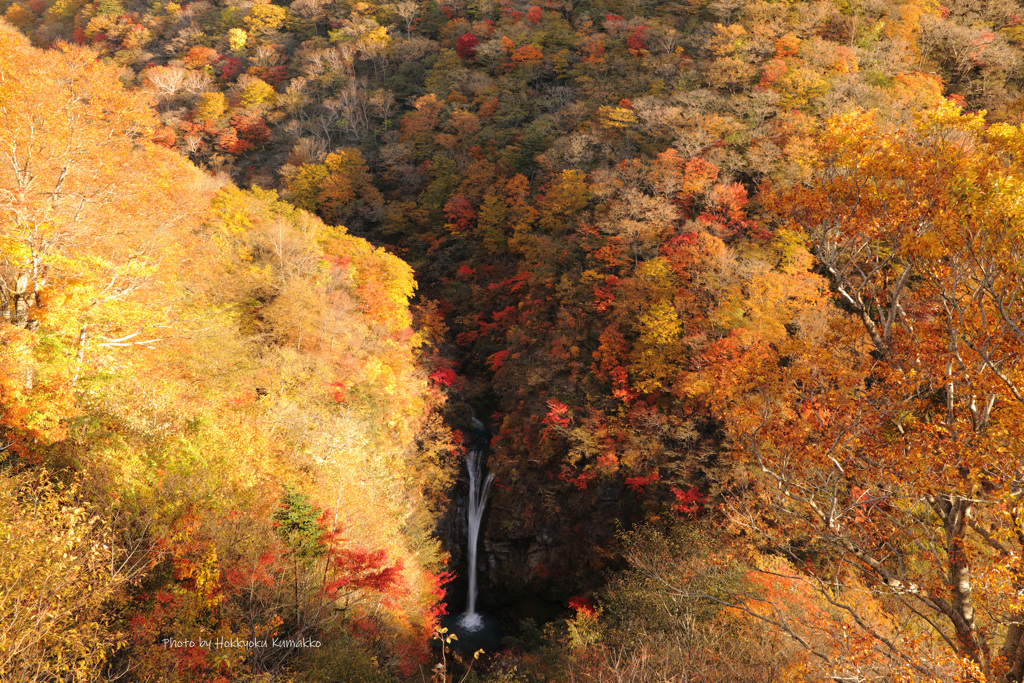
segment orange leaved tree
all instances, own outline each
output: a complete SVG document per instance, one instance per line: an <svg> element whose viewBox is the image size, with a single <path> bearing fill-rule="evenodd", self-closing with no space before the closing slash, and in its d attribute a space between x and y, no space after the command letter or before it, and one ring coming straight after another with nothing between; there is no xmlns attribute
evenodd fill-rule
<svg viewBox="0 0 1024 683"><path fill-rule="evenodd" d="M1024 676L1024 603L1021 599L1024 507L1019 456L1024 418L1024 261L1024 192L1020 183L1024 131L1004 124L986 125L982 115L966 115L949 103L919 115L915 124L898 128L882 126L871 113L855 112L831 120L819 141L815 175L806 185L774 193L768 202L803 240L831 287L835 303L829 316L805 321L721 397L735 444L749 466L736 484L758 491L734 498L734 519L788 559L830 604L832 624L786 619L833 676L889 675L905 680L1022 680Z"/></svg>

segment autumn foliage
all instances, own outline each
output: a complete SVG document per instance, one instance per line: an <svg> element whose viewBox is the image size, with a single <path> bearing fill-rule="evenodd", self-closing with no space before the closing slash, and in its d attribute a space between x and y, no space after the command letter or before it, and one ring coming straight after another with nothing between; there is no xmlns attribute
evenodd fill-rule
<svg viewBox="0 0 1024 683"><path fill-rule="evenodd" d="M233 680L295 668L279 650L246 648L244 641L270 637L362 643L343 657L376 670L416 667L439 615L437 581L444 560L437 543L399 523L443 500L450 470L443 446L424 457L414 441L443 397L427 395L407 303L415 286L405 263L281 201L270 191L244 191L211 177L147 138L156 122L143 100L124 90L113 72L80 47L38 52L9 28L0 33L0 138L8 152L2 167L4 232L0 238L0 378L0 435L3 445L0 601L0 677L13 682L130 674L137 680ZM279 532L280 509L313 499L306 546ZM251 145L266 141L263 120L254 115L233 117L232 124ZM241 647L167 646L166 641L241 640ZM387 664L372 664L374 647L392 654Z"/></svg>
<svg viewBox="0 0 1024 683"><path fill-rule="evenodd" d="M1024 681L1020 477L1021 369L1021 211L1024 9L1016 0L925 2L617 2L168 2L13 0L0 5L0 522L0 680L458 680L468 672L429 644L444 612L462 599L443 584L466 570L460 456L475 443L496 476L480 553L481 605L501 615L508 639L465 680ZM164 646L164 639L320 638L321 652Z"/></svg>

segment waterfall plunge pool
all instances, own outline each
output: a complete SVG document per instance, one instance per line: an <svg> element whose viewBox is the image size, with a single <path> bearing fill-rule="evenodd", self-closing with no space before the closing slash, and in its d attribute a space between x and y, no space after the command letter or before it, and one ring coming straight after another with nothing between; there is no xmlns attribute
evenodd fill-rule
<svg viewBox="0 0 1024 683"><path fill-rule="evenodd" d="M478 612L472 615L473 628L468 628L462 624L468 613L463 612L447 615L442 618L442 625L458 638L452 642L449 647L464 657L468 657L478 650L482 650L487 654L494 654L500 650L503 633L498 617Z"/></svg>

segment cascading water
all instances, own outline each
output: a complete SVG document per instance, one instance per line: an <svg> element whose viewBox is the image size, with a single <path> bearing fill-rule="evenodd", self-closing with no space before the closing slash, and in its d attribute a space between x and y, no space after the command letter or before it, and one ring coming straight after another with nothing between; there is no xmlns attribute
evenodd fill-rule
<svg viewBox="0 0 1024 683"><path fill-rule="evenodd" d="M482 451L474 447L467 453L466 462L469 478L468 513L468 588L466 610L459 622L460 626L467 631L477 631L484 627L483 619L475 611L475 604L477 595L476 556L480 527L490 486L494 476L493 472L482 477ZM474 426L486 432L484 425L474 418Z"/></svg>

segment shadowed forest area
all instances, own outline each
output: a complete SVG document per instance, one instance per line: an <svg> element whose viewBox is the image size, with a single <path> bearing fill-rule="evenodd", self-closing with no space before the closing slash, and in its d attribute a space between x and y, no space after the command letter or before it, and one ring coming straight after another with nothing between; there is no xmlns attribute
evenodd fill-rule
<svg viewBox="0 0 1024 683"><path fill-rule="evenodd" d="M0 0L0 677L3 681L520 683L597 681L1021 683L1024 678L1024 7L1013 0L661 0L139 1ZM479 608L499 623L505 638L475 658L444 626L464 607L469 555L479 573ZM472 499L465 462L471 451L494 477L485 511ZM480 552L467 552L467 506L479 513Z"/></svg>

